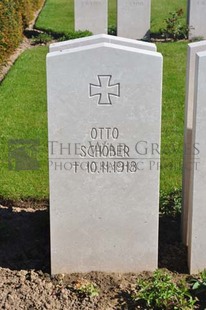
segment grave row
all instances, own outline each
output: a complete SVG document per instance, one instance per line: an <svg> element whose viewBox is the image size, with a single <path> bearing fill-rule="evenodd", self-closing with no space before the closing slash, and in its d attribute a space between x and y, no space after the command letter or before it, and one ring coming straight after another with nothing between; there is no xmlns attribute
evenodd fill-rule
<svg viewBox="0 0 206 310"><path fill-rule="evenodd" d="M150 20L151 0L118 0L117 5L117 30L118 36L125 37L133 39L141 39L149 37L150 24ZM108 22L107 18L108 14L108 0L75 0L75 30L88 30L95 34L107 34L108 30Z"/></svg>
<svg viewBox="0 0 206 310"><path fill-rule="evenodd" d="M144 270L155 270L158 265L158 242L159 192L162 80L162 55L157 52L154 44L102 34L84 38L51 44L47 59L48 126L49 132L51 250L51 261L52 273L87 272L92 270L114 272L140 272ZM188 247L188 260L190 272L195 273L206 268L206 260L204 254L206 250L205 226L206 214L205 204L206 164L206 145L205 141L206 121L206 41L188 44L187 84L185 114L185 135L182 224L183 243Z"/></svg>
<svg viewBox="0 0 206 310"><path fill-rule="evenodd" d="M117 36L135 39L148 39L150 32L151 0L117 0ZM75 30L88 30L95 34L107 34L108 30L108 0L75 0ZM188 17L189 39L193 39L199 37L206 39L206 0L188 0Z"/></svg>
<svg viewBox="0 0 206 310"><path fill-rule="evenodd" d="M189 268L191 273L196 273L206 267L206 260L205 256L206 250L205 225L206 217L206 197L205 193L206 175L206 141L205 137L206 129L206 107L205 103L206 93L206 41L199 41L201 42L189 43L188 48L187 79L186 88L185 117L184 153L183 186L182 232L183 242L188 248L188 258Z"/></svg>

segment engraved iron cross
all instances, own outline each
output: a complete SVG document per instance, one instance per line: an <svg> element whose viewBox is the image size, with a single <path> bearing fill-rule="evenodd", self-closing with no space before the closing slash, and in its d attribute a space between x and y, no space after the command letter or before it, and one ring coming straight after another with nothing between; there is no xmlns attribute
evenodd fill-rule
<svg viewBox="0 0 206 310"><path fill-rule="evenodd" d="M120 97L120 83L112 84L111 83L112 76L110 75L99 75L97 76L99 83L99 85L91 84L90 82L89 87L89 93L90 97L98 96L98 104L101 105L112 105L111 96Z"/></svg>

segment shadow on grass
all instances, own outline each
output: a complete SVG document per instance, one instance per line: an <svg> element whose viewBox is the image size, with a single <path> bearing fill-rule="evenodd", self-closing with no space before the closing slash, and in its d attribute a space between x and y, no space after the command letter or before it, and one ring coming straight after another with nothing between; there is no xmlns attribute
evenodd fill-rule
<svg viewBox="0 0 206 310"><path fill-rule="evenodd" d="M43 207L38 209L34 209L28 208L22 209L18 207L5 206L0 206L0 267L7 268L13 270L30 269L41 270L45 272L50 272L50 258L49 215L48 208Z"/></svg>
<svg viewBox="0 0 206 310"><path fill-rule="evenodd" d="M182 244L181 239L181 219L180 215L173 217L163 215L160 216L159 229L159 257L158 262L159 260L158 268L166 268L173 272L184 273L188 273L187 260L187 248Z"/></svg>

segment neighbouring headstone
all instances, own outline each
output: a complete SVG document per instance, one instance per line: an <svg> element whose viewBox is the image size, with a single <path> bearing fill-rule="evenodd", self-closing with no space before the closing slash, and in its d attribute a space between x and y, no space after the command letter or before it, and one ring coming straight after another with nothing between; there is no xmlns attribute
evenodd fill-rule
<svg viewBox="0 0 206 310"><path fill-rule="evenodd" d="M108 23L108 1L106 0L75 0L74 6L75 14L75 29L76 31L81 30L88 30L92 32L94 34L98 34L107 33Z"/></svg>
<svg viewBox="0 0 206 310"><path fill-rule="evenodd" d="M206 0L188 0L188 15L189 35L189 39L191 40L195 38L201 37L204 39L206 39L206 17L205 19L206 13Z"/></svg>
<svg viewBox="0 0 206 310"><path fill-rule="evenodd" d="M193 122L192 143L197 145L198 150L198 154L200 161L197 166L195 162L192 167L192 183L191 187L192 193L191 197L192 201L192 213L190 219L189 227L188 256L190 273L197 273L206 268L206 240L205 236L206 232L205 230L206 216L206 192L205 190L206 178L206 110L205 99L206 101L206 51L197 53L196 65L195 84L194 117Z"/></svg>
<svg viewBox="0 0 206 310"><path fill-rule="evenodd" d="M108 43L100 43L49 53L47 57L48 122L49 133L50 179L51 260L52 273L100 271L125 272L134 271L153 270L157 268L158 246L159 167L159 157L161 109L162 55L156 52Z"/></svg>
<svg viewBox="0 0 206 310"><path fill-rule="evenodd" d="M117 0L117 35L123 37L134 39L138 39L149 38L150 34L150 26L151 4L151 0Z"/></svg>
<svg viewBox="0 0 206 310"><path fill-rule="evenodd" d="M125 45L125 46L148 50L155 51L157 50L155 44L147 42L133 40L131 39L123 38L110 35L102 34L98 34L100 35L95 35L87 37L61 42L54 43L50 44L49 49L50 53L51 52L59 51L76 47L84 46L90 44L95 44L105 42L120 45Z"/></svg>
<svg viewBox="0 0 206 310"><path fill-rule="evenodd" d="M188 232L190 228L188 225L188 220L191 216L191 193L192 195L191 186L191 180L192 168L194 157L197 152L197 150L192 142L193 123L194 103L194 87L195 81L196 59L196 52L206 51L206 41L201 41L188 44L187 61L187 69L186 90L185 113L185 118L184 141L184 148L183 171L183 195L182 218L182 239L184 244L188 246Z"/></svg>

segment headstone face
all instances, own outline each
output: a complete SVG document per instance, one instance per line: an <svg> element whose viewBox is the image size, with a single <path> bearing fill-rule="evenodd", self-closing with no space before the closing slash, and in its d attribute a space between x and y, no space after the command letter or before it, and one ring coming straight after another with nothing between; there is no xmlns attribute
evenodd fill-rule
<svg viewBox="0 0 206 310"><path fill-rule="evenodd" d="M189 14L188 18L189 26L189 38L190 40L194 38L201 37L204 39L206 39L206 17L205 19L206 13L206 0L188 0L188 14Z"/></svg>
<svg viewBox="0 0 206 310"><path fill-rule="evenodd" d="M188 246L188 237L189 233L188 220L191 216L192 209L191 202L192 204L191 198L192 200L191 193L192 193L191 188L192 167L195 154L197 151L194 146L192 142L193 123L194 103L194 93L195 81L196 59L196 52L206 51L206 41L201 41L199 42L191 43L188 45L187 62L187 69L186 90L185 113L184 145L183 176L183 197L182 220L182 239L184 244Z"/></svg>
<svg viewBox="0 0 206 310"><path fill-rule="evenodd" d="M83 46L90 44L95 44L105 42L120 45L124 45L130 47L148 50L155 51L157 50L155 44L141 41L138 41L130 39L118 37L110 35L102 34L98 34L100 35L95 35L87 37L61 42L54 43L49 45L49 51L52 52L59 51L72 48Z"/></svg>
<svg viewBox="0 0 206 310"><path fill-rule="evenodd" d="M87 30L91 31L94 34L98 34L107 33L108 24L108 20L107 16L108 12L108 4L107 0L75 0L74 6L75 12L75 31L82 30L82 31Z"/></svg>
<svg viewBox="0 0 206 310"><path fill-rule="evenodd" d="M117 0L117 32L118 36L134 39L141 39L149 37L150 29L151 2L151 0Z"/></svg>
<svg viewBox="0 0 206 310"><path fill-rule="evenodd" d="M52 273L101 271L122 272L152 270L157 269L158 245L159 174L159 157L161 106L162 58L159 53L106 43L100 43L51 53L47 57L48 120L49 136L50 178L51 259Z"/></svg>
<svg viewBox="0 0 206 310"><path fill-rule="evenodd" d="M197 53L195 83L195 100L194 113L192 142L196 144L198 148L198 155L200 159L199 165L194 164L192 172L192 215L190 218L189 242L188 246L189 264L190 273L197 273L206 268L206 240L205 236L206 208L206 194L205 190L206 178L206 134L205 136L206 128L206 107L205 103L206 97L206 52Z"/></svg>

